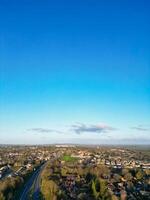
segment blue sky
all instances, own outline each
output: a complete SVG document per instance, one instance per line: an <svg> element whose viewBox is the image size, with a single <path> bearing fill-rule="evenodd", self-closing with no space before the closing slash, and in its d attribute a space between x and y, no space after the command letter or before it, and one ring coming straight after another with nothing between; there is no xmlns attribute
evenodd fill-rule
<svg viewBox="0 0 150 200"><path fill-rule="evenodd" d="M36 144L59 143L86 143L90 144L103 143L112 144L121 143L150 143L150 29L150 12L149 14L150 2L147 0L132 1L90 0L63 1L17 0L0 0L0 98L0 143Z"/></svg>

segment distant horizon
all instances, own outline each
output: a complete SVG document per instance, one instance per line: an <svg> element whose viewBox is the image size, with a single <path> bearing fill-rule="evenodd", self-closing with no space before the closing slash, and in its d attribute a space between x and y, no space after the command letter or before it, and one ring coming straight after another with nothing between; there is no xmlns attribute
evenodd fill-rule
<svg viewBox="0 0 150 200"><path fill-rule="evenodd" d="M28 146L33 146L31 145L35 146L38 145L36 146L41 145L39 146L43 145L44 146L51 145L49 146L53 145L51 146L56 145L76 145L83 146L81 145L86 146L120 146L118 145L123 146L132 146L136 145L145 146L149 146L150 144L150 142L146 142L145 140L145 143L141 142L143 143L138 142L140 143L131 143L133 142L128 143L128 142L126 143L122 141L120 144L120 142L110 143L112 142L106 143L75 143L71 142L73 143L70 142L66 143L68 142L64 143L66 142L62 143L61 142L53 143L0 143L0 146L7 145L5 146L9 145L16 146L16 145L25 146L23 145Z"/></svg>
<svg viewBox="0 0 150 200"><path fill-rule="evenodd" d="M148 144L139 143L139 144L134 143L136 144L132 143L134 144L122 144L124 143L120 144L115 143L117 144L110 144L112 143L108 144L86 144L82 143L84 144L80 143L82 144L78 143L57 143L41 144L22 144L24 143L20 144L13 144L9 143L11 144L0 144L0 146L56 146L56 145L60 146L58 145L62 146L60 145L64 146L62 145L66 146L64 145L68 146L66 145L71 146L91 146L96 147L94 146L98 147L103 146L103 147L107 146L111 146L112 148L112 146L116 147L129 146L150 146L149 142Z"/></svg>

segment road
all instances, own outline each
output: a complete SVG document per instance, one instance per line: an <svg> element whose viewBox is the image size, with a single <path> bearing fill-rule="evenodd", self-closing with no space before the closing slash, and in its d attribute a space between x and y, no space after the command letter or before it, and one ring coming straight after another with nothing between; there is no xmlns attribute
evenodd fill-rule
<svg viewBox="0 0 150 200"><path fill-rule="evenodd" d="M39 198L40 186L41 176L40 176L42 171L46 164L46 163L44 164L38 169L34 172L32 176L26 184L20 198L20 200L28 200L28 195L32 186L33 186L33 199L36 200Z"/></svg>
<svg viewBox="0 0 150 200"><path fill-rule="evenodd" d="M39 171L38 176L36 176L36 178L34 182L33 193L33 200L35 200L39 199L40 195L39 197L40 193L40 186L41 178L41 174L46 164L46 163L42 166L41 167Z"/></svg>

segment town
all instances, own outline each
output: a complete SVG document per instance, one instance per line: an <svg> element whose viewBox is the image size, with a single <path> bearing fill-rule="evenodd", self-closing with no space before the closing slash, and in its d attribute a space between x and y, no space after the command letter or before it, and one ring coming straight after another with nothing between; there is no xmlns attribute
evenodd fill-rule
<svg viewBox="0 0 150 200"><path fill-rule="evenodd" d="M4 145L0 147L0 200L33 199L56 199L60 200L75 199L73 200L80 199L90 200L98 199L123 200L150 199L150 150L149 146L138 146L134 147L130 146L84 146L74 145L28 146L6 146ZM39 181L35 183L38 179Z"/></svg>

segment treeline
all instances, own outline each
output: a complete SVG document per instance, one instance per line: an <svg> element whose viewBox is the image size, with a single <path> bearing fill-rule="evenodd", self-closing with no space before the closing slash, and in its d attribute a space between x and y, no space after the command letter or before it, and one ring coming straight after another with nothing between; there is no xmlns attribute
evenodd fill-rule
<svg viewBox="0 0 150 200"><path fill-rule="evenodd" d="M0 186L0 200L15 200L17 195L18 195L18 190L20 189L24 182L23 178L19 177L10 177L12 178L7 178L3 181L1 181Z"/></svg>
<svg viewBox="0 0 150 200"><path fill-rule="evenodd" d="M41 199L46 199L44 200L48 199L55 200L57 199L58 187L56 183L52 180L51 181L50 177L52 174L52 170L51 166L52 167L50 163L48 163L46 167L44 169L41 175L42 179L41 184Z"/></svg>

